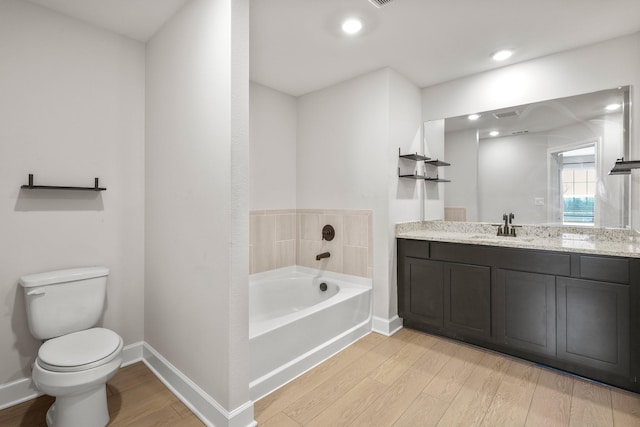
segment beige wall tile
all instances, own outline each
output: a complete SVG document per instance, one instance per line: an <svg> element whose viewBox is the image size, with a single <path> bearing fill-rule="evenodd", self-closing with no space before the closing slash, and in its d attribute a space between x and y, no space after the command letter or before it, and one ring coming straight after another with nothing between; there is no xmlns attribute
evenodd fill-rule
<svg viewBox="0 0 640 427"><path fill-rule="evenodd" d="M255 215L250 217L250 244L264 246L275 242L275 215Z"/></svg>
<svg viewBox="0 0 640 427"><path fill-rule="evenodd" d="M304 213L299 215L300 224L299 233L299 240L321 241L322 237L321 231L323 225L320 225L320 214L310 214Z"/></svg>
<svg viewBox="0 0 640 427"><path fill-rule="evenodd" d="M316 255L323 252L322 247L322 243L318 241L300 240L298 247L298 253L297 264L303 266L313 268L318 268L321 263L315 260Z"/></svg>
<svg viewBox="0 0 640 427"><path fill-rule="evenodd" d="M363 277L367 277L368 269L368 248L364 247L350 246L345 245L343 248L343 273Z"/></svg>
<svg viewBox="0 0 640 427"><path fill-rule="evenodd" d="M368 247L369 234L368 229L369 219L367 215L344 215L344 244L353 246Z"/></svg>
<svg viewBox="0 0 640 427"><path fill-rule="evenodd" d="M252 265L253 269L252 273L257 273L272 270L276 268L275 257L274 243L267 245L256 245L252 246Z"/></svg>
<svg viewBox="0 0 640 427"><path fill-rule="evenodd" d="M250 211L250 274L293 265L297 265L371 278L373 273L372 211L359 210L319 209L304 209L296 210ZM322 227L328 223L336 229L336 237L330 242L322 241ZM332 253L330 258L316 261L315 256L326 251Z"/></svg>
<svg viewBox="0 0 640 427"><path fill-rule="evenodd" d="M275 268L280 268L295 265L296 263L296 240L286 240L284 241L277 241L275 244Z"/></svg>
<svg viewBox="0 0 640 427"><path fill-rule="evenodd" d="M275 241L296 240L296 217L295 213L291 214L279 214L275 216L276 224Z"/></svg>
<svg viewBox="0 0 640 427"><path fill-rule="evenodd" d="M321 243L320 252L329 252L331 256L330 257L319 261L315 261L315 253L312 259L314 259L316 268L341 273L343 272L343 247L341 242L336 242L337 238L330 242L325 241Z"/></svg>

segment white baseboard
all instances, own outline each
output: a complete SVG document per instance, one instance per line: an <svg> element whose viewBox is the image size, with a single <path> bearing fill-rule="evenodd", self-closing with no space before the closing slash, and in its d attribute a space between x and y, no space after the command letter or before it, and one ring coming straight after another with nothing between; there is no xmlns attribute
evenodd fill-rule
<svg viewBox="0 0 640 427"><path fill-rule="evenodd" d="M35 388L35 386L31 378L26 377L4 384L0 385L0 410L16 405L35 398L43 394Z"/></svg>
<svg viewBox="0 0 640 427"><path fill-rule="evenodd" d="M144 342L143 361L166 386L204 423L208 426L225 427L252 427L257 425L253 418L253 402L249 401L232 411L228 411L156 351L148 344Z"/></svg>
<svg viewBox="0 0 640 427"><path fill-rule="evenodd" d="M373 316L372 321L372 330L383 335L388 336L394 335L397 332L403 327L403 320L396 315L389 319L385 319L377 316Z"/></svg>
<svg viewBox="0 0 640 427"><path fill-rule="evenodd" d="M121 366L124 367L143 360L143 351L144 343L145 342L141 341L136 343L130 344L124 347L122 353L123 362Z"/></svg>

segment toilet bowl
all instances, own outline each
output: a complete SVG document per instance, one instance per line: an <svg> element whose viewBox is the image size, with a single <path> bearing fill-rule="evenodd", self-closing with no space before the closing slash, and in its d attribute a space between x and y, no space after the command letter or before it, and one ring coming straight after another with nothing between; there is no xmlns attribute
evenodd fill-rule
<svg viewBox="0 0 640 427"><path fill-rule="evenodd" d="M44 343L38 352L38 357L33 367L33 382L40 391L56 398L55 402L47 412L47 426L52 427L104 427L109 421L109 412L107 408L106 384L116 373L122 362L122 338L112 331L101 328L93 328L52 339Z"/></svg>
<svg viewBox="0 0 640 427"><path fill-rule="evenodd" d="M41 347L33 369L32 378L37 388L44 393L57 398L47 413L46 420L48 427L104 427L109 422L106 394L106 382L114 376L122 362L123 341L115 332L102 328L93 328L46 341Z"/></svg>
<svg viewBox="0 0 640 427"><path fill-rule="evenodd" d="M46 414L46 422L49 427L104 427L110 421L106 396L106 382L114 376L122 362L123 340L116 332L96 326L104 309L108 268L97 266L54 271L22 276L19 282L24 291L28 324L33 337L45 341L39 349L32 373L34 384L40 391L57 399Z"/></svg>

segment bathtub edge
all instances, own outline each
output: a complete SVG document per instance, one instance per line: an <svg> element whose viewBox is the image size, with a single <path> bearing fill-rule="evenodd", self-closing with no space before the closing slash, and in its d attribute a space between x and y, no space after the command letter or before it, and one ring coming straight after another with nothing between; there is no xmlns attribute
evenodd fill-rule
<svg viewBox="0 0 640 427"><path fill-rule="evenodd" d="M252 401L256 401L265 396L280 388L306 372L310 370L346 348L371 332L371 315L366 320L357 325L330 341L326 342L304 354L283 366L266 374L250 383L250 397Z"/></svg>

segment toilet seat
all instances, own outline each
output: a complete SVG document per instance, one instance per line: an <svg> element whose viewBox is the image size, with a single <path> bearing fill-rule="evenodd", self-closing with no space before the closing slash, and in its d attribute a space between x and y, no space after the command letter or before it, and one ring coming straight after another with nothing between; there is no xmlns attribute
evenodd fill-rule
<svg viewBox="0 0 640 427"><path fill-rule="evenodd" d="M120 355L123 343L121 337L113 331L103 328L93 328L65 335L46 341L39 349L37 362L42 368L56 372L76 372L91 369L109 362Z"/></svg>

